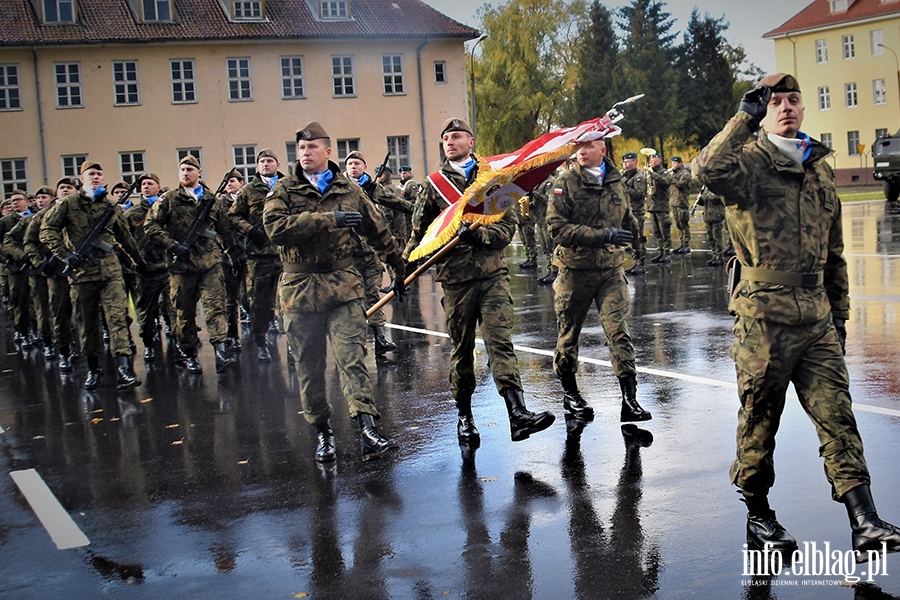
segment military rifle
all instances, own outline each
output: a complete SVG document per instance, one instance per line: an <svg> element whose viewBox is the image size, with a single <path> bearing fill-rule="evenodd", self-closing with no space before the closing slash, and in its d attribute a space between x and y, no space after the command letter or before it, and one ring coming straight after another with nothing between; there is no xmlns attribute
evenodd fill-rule
<svg viewBox="0 0 900 600"><path fill-rule="evenodd" d="M233 170L229 170L225 175L216 192L210 195L209 199L205 201L190 228L187 234L181 243L191 249L196 246L201 236L210 239L216 239L217 234L206 227L205 223L210 214L219 195L224 191ZM173 256L173 264L177 263L180 259L177 254Z"/></svg>
<svg viewBox="0 0 900 600"><path fill-rule="evenodd" d="M99 250L104 253L113 251L114 247L102 239L101 235L104 231L116 212L120 210L117 204L107 201L108 206L92 229L79 245L73 254L79 257L82 262L87 262L90 264L96 264L92 255L95 250ZM67 264L63 270L63 274L75 279L75 270L71 265ZM126 197L131 195L138 185L138 181L136 178L129 187ZM105 190L100 199L107 199L107 193Z"/></svg>

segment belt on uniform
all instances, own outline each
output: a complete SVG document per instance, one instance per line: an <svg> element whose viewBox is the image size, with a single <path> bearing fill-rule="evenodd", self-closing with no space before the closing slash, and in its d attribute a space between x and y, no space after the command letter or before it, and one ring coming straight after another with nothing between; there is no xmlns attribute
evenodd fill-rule
<svg viewBox="0 0 900 600"><path fill-rule="evenodd" d="M351 257L349 257L333 262L309 263L286 263L283 265L285 273L326 273L344 269L352 265L353 261Z"/></svg>
<svg viewBox="0 0 900 600"><path fill-rule="evenodd" d="M756 282L807 288L814 288L823 284L824 278L823 272L801 273L767 269L766 268L742 266L741 273L741 279Z"/></svg>

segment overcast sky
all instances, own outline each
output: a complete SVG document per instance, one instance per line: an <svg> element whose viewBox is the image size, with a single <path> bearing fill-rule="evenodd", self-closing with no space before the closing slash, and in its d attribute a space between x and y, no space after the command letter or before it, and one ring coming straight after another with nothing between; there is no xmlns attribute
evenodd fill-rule
<svg viewBox="0 0 900 600"><path fill-rule="evenodd" d="M694 6L699 7L701 14L708 13L715 18L724 16L731 25L725 34L729 42L742 45L753 63L770 73L775 71L774 41L761 39L762 34L779 26L810 4L812 0L667 0L664 8L677 20L673 29L679 31L679 43ZM458 21L476 28L481 26L475 11L486 1L482 0L422 0L427 4ZM604 4L612 10L629 3L627 0L621 1L604 0ZM500 0L492 0L489 4L498 5L505 3Z"/></svg>

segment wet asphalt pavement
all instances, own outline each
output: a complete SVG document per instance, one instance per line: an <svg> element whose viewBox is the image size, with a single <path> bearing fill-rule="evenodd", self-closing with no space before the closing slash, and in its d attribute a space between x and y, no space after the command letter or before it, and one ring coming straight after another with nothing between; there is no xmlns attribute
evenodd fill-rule
<svg viewBox="0 0 900 600"><path fill-rule="evenodd" d="M597 415L579 437L567 437L559 385L550 369L556 332L551 289L537 285L535 274L518 271L524 248L515 244L508 251L518 323L516 342L528 407L556 412L557 420L549 430L512 444L504 408L478 347L479 388L472 404L483 442L478 450L460 449L455 436L455 413L447 382L450 345L444 336L440 286L426 273L404 305L388 308L389 335L400 348L385 360L368 359L382 416L378 428L398 441L401 448L383 460L361 463L355 425L349 420L333 364L329 359L329 397L336 411L337 464L329 470L312 461L316 437L301 415L295 375L287 366L284 336L273 335L273 364L257 364L251 336L245 336L239 371L217 377L205 332L200 356L205 374L195 377L175 367L170 349L151 367L135 361L143 386L117 394L112 362L97 393L83 393L84 359L68 377L34 351L16 353L10 327L0 327L0 455L0 598L408 598L561 599L646 598L900 598L900 554L889 555L873 577L866 563L773 577L746 575L743 555L745 511L728 479L737 409L724 269L705 266L709 254L700 250L632 279L632 332L637 352L639 400L654 416L626 441L619 426L619 386L610 368L602 330L593 312L582 334L580 384ZM851 279L852 315L847 325L851 388L881 517L900 524L900 326L900 216L885 216L883 202L844 205L846 255ZM808 549L850 550L849 526L843 506L832 501L822 470L815 430L795 400L787 405L775 456L778 478L770 498L781 522ZM35 469L90 544L60 551L8 473ZM864 583L854 589L839 585L851 568ZM702 223L696 221L692 246L705 247Z"/></svg>

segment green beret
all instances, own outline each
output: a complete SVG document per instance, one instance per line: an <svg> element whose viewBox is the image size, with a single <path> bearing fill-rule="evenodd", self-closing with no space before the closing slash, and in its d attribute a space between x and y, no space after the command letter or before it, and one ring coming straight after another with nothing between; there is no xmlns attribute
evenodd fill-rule
<svg viewBox="0 0 900 600"><path fill-rule="evenodd" d="M384 165L386 166L379 165L375 170L375 174L376 176L381 174L385 171L389 172L387 173L392 173L392 168L389 166Z"/></svg>
<svg viewBox="0 0 900 600"><path fill-rule="evenodd" d="M679 156L672 156L670 160L672 161L670 162L683 162L681 157Z"/></svg>
<svg viewBox="0 0 900 600"><path fill-rule="evenodd" d="M628 152L623 155L623 159L636 159L638 158L637 153L633 152Z"/></svg>
<svg viewBox="0 0 900 600"><path fill-rule="evenodd" d="M412 167L408 165L401 165L399 169L400 172L412 172Z"/></svg>

